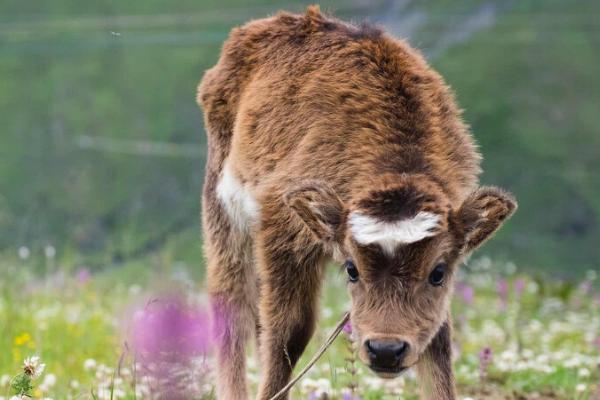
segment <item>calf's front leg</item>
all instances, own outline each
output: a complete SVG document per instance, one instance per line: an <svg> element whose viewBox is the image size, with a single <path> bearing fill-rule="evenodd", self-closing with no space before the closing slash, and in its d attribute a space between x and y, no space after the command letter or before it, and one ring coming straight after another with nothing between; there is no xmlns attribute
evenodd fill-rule
<svg viewBox="0 0 600 400"><path fill-rule="evenodd" d="M260 334L261 380L257 400L267 400L279 392L290 380L292 371L314 332L319 291L321 285L323 266L321 251L317 246L308 245L301 249L294 242L295 238L289 237L289 241L284 240L285 235L281 235L277 238L263 238L258 244L257 252L261 278L260 324L262 330ZM287 393L279 399L288 399Z"/></svg>
<svg viewBox="0 0 600 400"><path fill-rule="evenodd" d="M451 337L452 331L450 319L447 319L422 355L417 365L417 370L419 377L421 389L421 398L425 400L456 400L455 382L452 367L452 360Z"/></svg>

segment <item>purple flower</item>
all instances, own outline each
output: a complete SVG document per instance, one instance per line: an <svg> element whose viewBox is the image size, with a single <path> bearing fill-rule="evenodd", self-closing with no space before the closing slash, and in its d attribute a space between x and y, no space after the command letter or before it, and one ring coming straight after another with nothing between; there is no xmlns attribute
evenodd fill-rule
<svg viewBox="0 0 600 400"><path fill-rule="evenodd" d="M87 284L90 281L91 277L91 273L88 268L83 267L78 270L76 274L76 278L77 282L83 285Z"/></svg>
<svg viewBox="0 0 600 400"><path fill-rule="evenodd" d="M600 350L600 337L599 337L595 339L595 343L596 347L598 347Z"/></svg>
<svg viewBox="0 0 600 400"><path fill-rule="evenodd" d="M593 283L587 280L585 281L583 281L579 286L579 290L580 290L582 294L586 295L590 293L591 293L593 285L591 284Z"/></svg>
<svg viewBox="0 0 600 400"><path fill-rule="evenodd" d="M460 282L457 285L457 289L459 293L462 300L468 305L472 305L474 301L475 293L474 289L466 283Z"/></svg>
<svg viewBox="0 0 600 400"><path fill-rule="evenodd" d="M487 373L489 366L493 360L493 356L491 348L485 347L480 351L479 356L479 369L480 379L483 380L487 377Z"/></svg>
<svg viewBox="0 0 600 400"><path fill-rule="evenodd" d="M193 306L177 295L173 295L166 298L155 300L147 304L145 308L136 312L132 321L131 342L138 362L140 366L140 374L148 377L156 383L154 389L161 398L167 398L176 400L189 398L190 394L188 380L193 378L195 371L193 366L195 360L202 360L209 352L211 346L210 321L206 311Z"/></svg>
<svg viewBox="0 0 600 400"><path fill-rule="evenodd" d="M343 328L343 332L347 334L347 335L351 335L352 333L352 325L350 320L349 320L344 324Z"/></svg>
<svg viewBox="0 0 600 400"><path fill-rule="evenodd" d="M150 303L141 311L137 313L133 325L133 343L137 351L155 357L166 352L180 354L187 357L207 354L211 342L208 316L206 312L194 308L184 303L180 298L160 299Z"/></svg>
<svg viewBox="0 0 600 400"><path fill-rule="evenodd" d="M525 280L521 278L519 278L514 281L514 287L515 295L518 297L520 297L524 291L526 284Z"/></svg>
<svg viewBox="0 0 600 400"><path fill-rule="evenodd" d="M498 295L500 299L500 309L502 310L506 310L507 306L508 298L508 284L506 280L507 279L500 279L497 284L496 289Z"/></svg>

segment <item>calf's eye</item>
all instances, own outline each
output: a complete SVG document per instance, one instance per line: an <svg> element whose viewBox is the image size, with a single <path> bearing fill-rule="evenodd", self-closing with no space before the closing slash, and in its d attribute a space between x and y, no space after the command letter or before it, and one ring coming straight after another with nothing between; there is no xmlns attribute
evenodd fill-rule
<svg viewBox="0 0 600 400"><path fill-rule="evenodd" d="M352 261L346 261L344 265L344 266L349 277L350 282L357 282L359 278L359 275L358 270L355 265Z"/></svg>
<svg viewBox="0 0 600 400"><path fill-rule="evenodd" d="M432 271L429 276L429 283L435 286L439 286L443 284L446 272L447 266L445 263L439 263Z"/></svg>

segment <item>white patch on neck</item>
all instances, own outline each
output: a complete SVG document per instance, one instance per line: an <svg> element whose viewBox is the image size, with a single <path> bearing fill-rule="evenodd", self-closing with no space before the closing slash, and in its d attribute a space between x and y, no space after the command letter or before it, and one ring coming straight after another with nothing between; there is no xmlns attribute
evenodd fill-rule
<svg viewBox="0 0 600 400"><path fill-rule="evenodd" d="M351 213L349 220L350 229L356 241L361 244L368 245L373 243L380 245L385 252L392 255L398 245L413 243L434 235L437 233L435 229L439 224L440 220L440 216L433 213L422 211L412 218L391 222L382 221L378 219L356 212Z"/></svg>
<svg viewBox="0 0 600 400"><path fill-rule="evenodd" d="M226 163L222 171L221 178L217 186L217 195L227 212L231 220L240 230L244 231L248 230L252 223L258 219L260 208L258 204L244 185L236 178L228 164Z"/></svg>

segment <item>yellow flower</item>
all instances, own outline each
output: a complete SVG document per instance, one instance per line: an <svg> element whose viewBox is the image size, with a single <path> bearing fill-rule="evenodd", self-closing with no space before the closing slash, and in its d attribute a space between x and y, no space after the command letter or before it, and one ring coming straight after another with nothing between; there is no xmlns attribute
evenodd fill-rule
<svg viewBox="0 0 600 400"><path fill-rule="evenodd" d="M15 337L14 342L15 345L18 346L22 346L30 343L32 338L30 334L26 332L25 332Z"/></svg>

